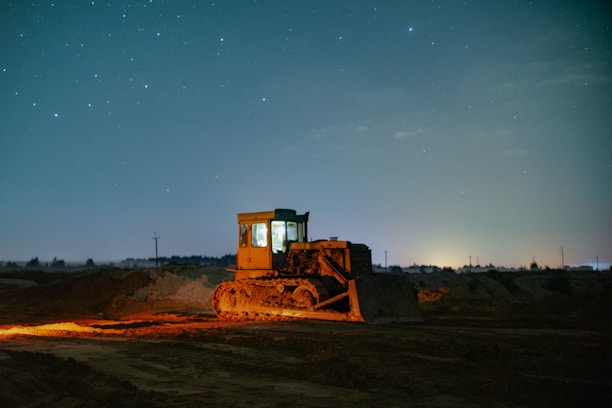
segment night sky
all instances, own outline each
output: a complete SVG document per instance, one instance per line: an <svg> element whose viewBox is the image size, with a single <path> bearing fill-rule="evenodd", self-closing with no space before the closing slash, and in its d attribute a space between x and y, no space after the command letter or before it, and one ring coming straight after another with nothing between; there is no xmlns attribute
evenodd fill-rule
<svg viewBox="0 0 612 408"><path fill-rule="evenodd" d="M612 11L605 1L159 1L0 1L0 261L26 261L32 258L98 262L155 256L153 234L157 231L160 255L223 255L237 251L237 213L287 208L310 212L309 238L331 238L368 244L375 263L394 265L431 264L456 267L471 263L527 267L534 258L541 266L560 267L563 246L565 264L608 266L612 261Z"/></svg>

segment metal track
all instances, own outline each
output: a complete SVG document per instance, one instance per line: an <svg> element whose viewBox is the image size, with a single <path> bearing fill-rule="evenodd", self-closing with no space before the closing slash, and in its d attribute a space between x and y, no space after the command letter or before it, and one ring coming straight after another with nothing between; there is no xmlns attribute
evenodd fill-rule
<svg viewBox="0 0 612 408"><path fill-rule="evenodd" d="M330 304L329 296L325 287L321 282L315 279L279 279L249 279L225 282L219 285L213 294L212 301L212 306L219 318L227 320L282 320L303 318L342 321L362 321L362 319L348 313L331 310L321 308Z"/></svg>

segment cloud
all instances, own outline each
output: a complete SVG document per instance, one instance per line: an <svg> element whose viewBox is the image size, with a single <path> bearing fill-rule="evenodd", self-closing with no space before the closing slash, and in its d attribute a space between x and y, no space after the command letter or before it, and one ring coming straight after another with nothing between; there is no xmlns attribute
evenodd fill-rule
<svg viewBox="0 0 612 408"><path fill-rule="evenodd" d="M415 137L421 134L425 131L425 129L421 127L419 127L408 131L402 130L393 132L393 137L396 139L402 139Z"/></svg>
<svg viewBox="0 0 612 408"><path fill-rule="evenodd" d="M308 129L308 132L311 137L317 140L327 139L335 136L338 132L338 125L331 125L325 127Z"/></svg>
<svg viewBox="0 0 612 408"><path fill-rule="evenodd" d="M612 83L612 79L605 67L601 66L603 64L584 64L572 66L567 66L567 63L563 63L563 66L556 70L556 75L547 75L541 80L536 83L540 86L561 85L573 85L577 86L590 85L603 85Z"/></svg>

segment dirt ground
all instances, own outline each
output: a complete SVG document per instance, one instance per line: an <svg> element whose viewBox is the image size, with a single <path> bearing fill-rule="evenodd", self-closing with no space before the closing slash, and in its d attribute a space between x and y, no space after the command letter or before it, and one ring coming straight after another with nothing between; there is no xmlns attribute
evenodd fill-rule
<svg viewBox="0 0 612 408"><path fill-rule="evenodd" d="M223 322L210 312L209 298L215 284L228 277L215 269L191 267L150 271L100 270L76 273L27 271L0 272L0 406L27 407L226 407L409 407L541 407L612 406L612 279L609 271L577 275L559 271L524 274L416 274L413 279L421 291L423 322L380 325L310 321L259 322Z"/></svg>

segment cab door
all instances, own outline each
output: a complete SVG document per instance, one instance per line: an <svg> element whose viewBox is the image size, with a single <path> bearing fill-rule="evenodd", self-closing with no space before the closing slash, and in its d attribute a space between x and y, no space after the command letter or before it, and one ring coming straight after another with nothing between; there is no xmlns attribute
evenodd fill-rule
<svg viewBox="0 0 612 408"><path fill-rule="evenodd" d="M285 220L272 220L270 224L271 226L270 237L271 235L272 269L277 270L282 269L286 259L288 247L287 234L287 224Z"/></svg>
<svg viewBox="0 0 612 408"><path fill-rule="evenodd" d="M239 249L237 259L237 269L260 270L267 270L271 269L270 233L268 223L262 222L243 223L239 224Z"/></svg>

